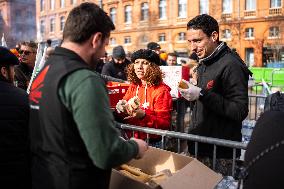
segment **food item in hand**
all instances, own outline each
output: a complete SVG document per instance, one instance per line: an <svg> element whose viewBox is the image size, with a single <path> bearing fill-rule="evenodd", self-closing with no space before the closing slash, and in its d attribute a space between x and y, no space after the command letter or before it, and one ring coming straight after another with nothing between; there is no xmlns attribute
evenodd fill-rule
<svg viewBox="0 0 284 189"><path fill-rule="evenodd" d="M131 100L130 98L128 102L129 108L132 112L133 111L137 110L140 106L140 99L136 96L132 97Z"/></svg>
<svg viewBox="0 0 284 189"><path fill-rule="evenodd" d="M151 176L141 171L141 169L134 167L124 164L120 166L122 167L121 168L120 172L125 175L131 178L139 181L145 183L149 181L151 177Z"/></svg>
<svg viewBox="0 0 284 189"><path fill-rule="evenodd" d="M182 80L181 80L178 85L179 88L184 89L188 89L189 87L186 82L185 82Z"/></svg>
<svg viewBox="0 0 284 189"><path fill-rule="evenodd" d="M119 101L116 106L116 109L118 113L125 112L128 105L126 100L119 100Z"/></svg>

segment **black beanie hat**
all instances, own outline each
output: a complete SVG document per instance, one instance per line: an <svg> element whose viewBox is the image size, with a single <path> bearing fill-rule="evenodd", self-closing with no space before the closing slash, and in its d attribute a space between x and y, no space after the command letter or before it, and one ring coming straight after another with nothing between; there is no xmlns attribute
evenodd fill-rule
<svg viewBox="0 0 284 189"><path fill-rule="evenodd" d="M117 46L113 48L112 57L116 59L124 59L126 56L124 49L122 46Z"/></svg>
<svg viewBox="0 0 284 189"><path fill-rule="evenodd" d="M136 59L145 59L152 63L153 63L159 66L161 63L161 61L159 55L153 51L149 49L141 49L136 51L132 54L131 58L131 62L134 63Z"/></svg>
<svg viewBox="0 0 284 189"><path fill-rule="evenodd" d="M150 42L147 44L147 48L152 50L161 49L161 47L158 43L154 42Z"/></svg>
<svg viewBox="0 0 284 189"><path fill-rule="evenodd" d="M0 64L11 65L17 65L19 64L19 60L18 59L10 50L5 47L0 46Z"/></svg>

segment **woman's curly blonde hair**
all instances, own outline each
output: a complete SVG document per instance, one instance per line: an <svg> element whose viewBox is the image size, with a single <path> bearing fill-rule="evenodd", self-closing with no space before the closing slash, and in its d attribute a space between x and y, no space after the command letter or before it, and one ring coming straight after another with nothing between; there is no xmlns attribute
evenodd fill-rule
<svg viewBox="0 0 284 189"><path fill-rule="evenodd" d="M132 82L133 84L137 85L141 84L141 81L137 76L134 69L134 63L136 59L144 59L150 62L150 64L148 67L144 76L144 79L149 86L155 86L161 83L163 79L164 74L162 72L159 66L160 64L160 60L159 55L152 51L153 50L145 49L141 49L137 51L136 51L132 54L131 59L132 64L130 64L127 68L127 75L128 81Z"/></svg>

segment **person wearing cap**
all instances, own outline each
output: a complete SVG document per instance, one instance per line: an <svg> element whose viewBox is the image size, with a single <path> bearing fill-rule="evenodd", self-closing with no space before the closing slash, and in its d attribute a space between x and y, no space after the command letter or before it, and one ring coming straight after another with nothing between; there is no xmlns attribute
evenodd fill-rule
<svg viewBox="0 0 284 189"><path fill-rule="evenodd" d="M23 90L14 86L14 66L19 64L17 57L5 47L0 47L0 122L0 167L0 182L2 186L9 186L6 188L31 188L31 181L29 161L29 140L28 136L29 110L28 94Z"/></svg>
<svg viewBox="0 0 284 189"><path fill-rule="evenodd" d="M159 67L160 59L158 54L151 50L147 49L141 49L134 52L131 57L131 62L132 64L128 66L127 72L128 76L128 80L131 84L122 100L119 101L117 105L118 115L124 118L127 117L127 119L122 120L126 123L139 126L160 129L169 130L171 122L172 98L170 92L171 89L164 83L162 78L163 74ZM124 103L128 101L134 97L138 98L140 102L138 108L134 110L129 110L124 108ZM161 136L154 135L150 135L149 144L156 147L161 147ZM145 140L146 138L146 134L141 132L135 132L133 137ZM131 136L132 132L127 134Z"/></svg>
<svg viewBox="0 0 284 189"><path fill-rule="evenodd" d="M158 43L154 42L149 42L147 45L147 49L149 49L153 51L159 55L160 57L161 51L161 47ZM164 66L168 65L167 64L165 60L160 59L160 64L158 65Z"/></svg>
<svg viewBox="0 0 284 189"><path fill-rule="evenodd" d="M124 80L127 80L126 69L130 62L127 58L126 60L126 54L123 47L121 46L117 46L113 48L112 56L112 60L103 66L101 74Z"/></svg>

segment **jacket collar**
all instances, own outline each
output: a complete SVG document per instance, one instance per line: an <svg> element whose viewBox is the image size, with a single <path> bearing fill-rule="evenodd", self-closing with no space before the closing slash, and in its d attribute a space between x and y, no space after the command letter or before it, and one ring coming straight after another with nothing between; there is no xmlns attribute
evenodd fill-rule
<svg viewBox="0 0 284 189"><path fill-rule="evenodd" d="M204 58L199 60L199 63L202 63L207 64L221 54L222 54L225 49L228 48L227 44L225 42L221 42L212 53L208 56Z"/></svg>
<svg viewBox="0 0 284 189"><path fill-rule="evenodd" d="M66 48L60 47L55 47L55 51L52 53L53 55L64 56L68 57L70 59L79 60L77 61L83 62L88 65L78 54L73 51Z"/></svg>

